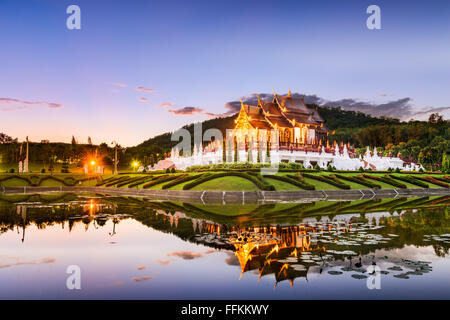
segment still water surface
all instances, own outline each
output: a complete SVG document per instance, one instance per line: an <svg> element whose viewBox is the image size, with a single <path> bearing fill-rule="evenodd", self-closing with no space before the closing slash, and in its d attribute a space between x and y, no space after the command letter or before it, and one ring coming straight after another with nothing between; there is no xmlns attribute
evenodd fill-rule
<svg viewBox="0 0 450 320"><path fill-rule="evenodd" d="M0 200L0 299L262 299L450 299L450 237L449 196L416 198L378 199L355 201L269 204L261 205L208 205L153 201L142 199L65 194L61 195L2 196ZM81 273L81 290L69 290L66 285L67 269L71 265L79 266ZM367 271L369 266L378 273L372 274ZM369 289L371 283L381 289Z"/></svg>

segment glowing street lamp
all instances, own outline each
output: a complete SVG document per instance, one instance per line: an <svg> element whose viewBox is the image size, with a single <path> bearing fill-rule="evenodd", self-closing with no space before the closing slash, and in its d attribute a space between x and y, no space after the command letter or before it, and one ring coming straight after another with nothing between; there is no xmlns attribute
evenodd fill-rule
<svg viewBox="0 0 450 320"><path fill-rule="evenodd" d="M139 164L135 161L136 162L132 162L134 163L132 164L134 168L134 172L136 172L136 168L138 165Z"/></svg>

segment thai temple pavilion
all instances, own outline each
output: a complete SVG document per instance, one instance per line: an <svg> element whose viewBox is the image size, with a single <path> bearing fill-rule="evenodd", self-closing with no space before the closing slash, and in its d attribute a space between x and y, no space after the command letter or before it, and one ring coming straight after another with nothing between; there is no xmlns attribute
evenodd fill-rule
<svg viewBox="0 0 450 320"><path fill-rule="evenodd" d="M330 131L316 108L308 107L303 98L292 97L290 90L287 95L279 95L275 93L272 101L265 101L258 98L255 106L241 101L241 108L235 120L234 128L228 128L226 136L211 140L204 148L203 143L196 144L191 155L180 155L180 151L177 146L172 149L168 158L160 161L148 170L160 170L174 167L183 170L194 165L205 165L229 162L270 163L290 162L301 163L304 168L310 169L316 166L326 170L330 165L338 170L356 170L360 168L376 170L400 169L410 171L419 170L421 166L414 163L409 164L397 157L387 157L379 154L375 146L371 151L368 146L363 157L356 155L354 147L344 142L329 144L328 137ZM144 171L144 166L138 169Z"/></svg>
<svg viewBox="0 0 450 320"><path fill-rule="evenodd" d="M313 146L326 145L329 129L324 125L324 120L320 115L317 108L311 108L307 106L303 98L298 98L292 97L289 89L289 93L285 96L274 94L273 101L264 101L258 98L258 102L256 106L246 104L241 101L241 109L235 121L236 125L234 129L242 129L247 130L251 129L268 130L278 130L279 144L280 147L293 146Z"/></svg>

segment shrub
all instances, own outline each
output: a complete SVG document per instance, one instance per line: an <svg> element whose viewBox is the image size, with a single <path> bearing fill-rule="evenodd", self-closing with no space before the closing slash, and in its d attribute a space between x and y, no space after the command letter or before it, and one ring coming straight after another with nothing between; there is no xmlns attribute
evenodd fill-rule
<svg viewBox="0 0 450 320"><path fill-rule="evenodd" d="M438 180L433 177L429 176L425 177L416 176L415 178L420 180L425 181L438 186L446 188L449 188L449 184L447 184Z"/></svg>
<svg viewBox="0 0 450 320"><path fill-rule="evenodd" d="M42 170L41 168L41 173L45 173L46 171L44 167Z"/></svg>
<svg viewBox="0 0 450 320"><path fill-rule="evenodd" d="M335 177L337 176L328 176L312 175L304 173L303 172L303 177L305 177L319 181L329 184L333 185L341 189L350 189L350 186L340 181Z"/></svg>
<svg viewBox="0 0 450 320"><path fill-rule="evenodd" d="M9 171L9 173L14 173L15 171L14 167L13 169L12 167Z"/></svg>
<svg viewBox="0 0 450 320"><path fill-rule="evenodd" d="M168 167L165 171L165 173L170 173L171 172L169 168Z"/></svg>
<svg viewBox="0 0 450 320"><path fill-rule="evenodd" d="M150 179L151 180L155 179L154 178L154 176L150 175L149 176L142 178L139 180L137 180L129 184L128 183L128 188L133 188L145 182Z"/></svg>
<svg viewBox="0 0 450 320"><path fill-rule="evenodd" d="M423 188L429 188L428 184L425 183L412 177L406 176L401 176L390 175L390 179L391 178L399 180L410 183L411 184L422 187Z"/></svg>
<svg viewBox="0 0 450 320"><path fill-rule="evenodd" d="M275 189L273 185L271 185L266 182L260 180L256 177L245 172L224 172L222 173L218 173L200 177L200 178L188 183L183 186L183 190L188 190L207 181L222 177L231 176L235 176L243 178L248 180L252 182L259 188L262 190L273 190Z"/></svg>
<svg viewBox="0 0 450 320"><path fill-rule="evenodd" d="M131 183L135 184L136 183L140 184L144 182L149 177L136 177L138 178L133 178L127 179L117 184L116 187L121 187L127 185L129 185Z"/></svg>
<svg viewBox="0 0 450 320"><path fill-rule="evenodd" d="M362 177L351 176L347 176L335 174L336 177L342 180L346 180L352 182L366 186L370 188L379 189L381 188L381 186L377 184L371 182L367 180Z"/></svg>
<svg viewBox="0 0 450 320"><path fill-rule="evenodd" d="M425 172L424 171L423 168L420 168L419 171L421 173Z"/></svg>
<svg viewBox="0 0 450 320"><path fill-rule="evenodd" d="M171 173L175 173L176 171L175 167L174 169L173 167L170 171Z"/></svg>
<svg viewBox="0 0 450 320"><path fill-rule="evenodd" d="M364 172L364 169L361 165L358 170L361 172Z"/></svg>
<svg viewBox="0 0 450 320"><path fill-rule="evenodd" d="M315 190L315 187L307 182L298 180L295 175L280 176L272 175L268 175L264 177L267 178L282 181L298 187L305 190Z"/></svg>
<svg viewBox="0 0 450 320"><path fill-rule="evenodd" d="M450 177L444 176L442 177L434 177L434 179L447 183L450 183Z"/></svg>
<svg viewBox="0 0 450 320"><path fill-rule="evenodd" d="M180 175L163 175L165 176L160 176L158 177L154 180L148 183L143 185L143 188L149 188L158 184L169 181L174 180L180 177Z"/></svg>
<svg viewBox="0 0 450 320"><path fill-rule="evenodd" d="M330 165L330 163L327 167L327 171L328 171L332 172L333 170L333 166Z"/></svg>
<svg viewBox="0 0 450 320"><path fill-rule="evenodd" d="M315 164L314 169L315 170L319 170L320 172L321 169L319 165L317 164Z"/></svg>
<svg viewBox="0 0 450 320"><path fill-rule="evenodd" d="M400 168L397 167L395 170L395 173L400 173L401 172Z"/></svg>
<svg viewBox="0 0 450 320"><path fill-rule="evenodd" d="M369 175L363 175L364 178L367 178L379 181L393 186L399 188L403 188L403 189L407 188L407 186L392 179L388 177L384 176L385 177L380 177Z"/></svg>
<svg viewBox="0 0 450 320"><path fill-rule="evenodd" d="M131 179L127 176L122 176L124 177L120 177L116 179L114 179L103 185L107 186L105 187L110 187L119 183L121 183L125 181Z"/></svg>
<svg viewBox="0 0 450 320"><path fill-rule="evenodd" d="M171 181L166 184L165 183L162 187L162 189L168 189L176 185L189 181L194 180L203 176L208 175L210 174L206 173L205 174L195 175L183 175L183 176Z"/></svg>

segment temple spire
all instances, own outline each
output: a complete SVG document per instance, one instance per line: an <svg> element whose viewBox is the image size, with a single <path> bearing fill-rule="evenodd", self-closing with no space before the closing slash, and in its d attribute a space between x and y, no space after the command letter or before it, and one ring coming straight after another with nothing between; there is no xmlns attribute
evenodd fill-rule
<svg viewBox="0 0 450 320"><path fill-rule="evenodd" d="M289 89L288 93L288 97L291 97L291 90Z"/></svg>

